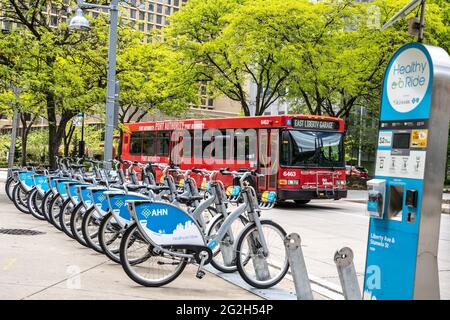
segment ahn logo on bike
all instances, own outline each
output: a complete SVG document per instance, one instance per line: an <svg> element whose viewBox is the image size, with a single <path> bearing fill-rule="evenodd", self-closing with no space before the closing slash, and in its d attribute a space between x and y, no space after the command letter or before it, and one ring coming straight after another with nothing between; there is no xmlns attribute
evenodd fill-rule
<svg viewBox="0 0 450 320"><path fill-rule="evenodd" d="M125 204L123 200L121 199L119 199L115 201L115 205L120 208Z"/></svg>
<svg viewBox="0 0 450 320"><path fill-rule="evenodd" d="M152 209L146 208L142 211L142 215L146 218L147 218L150 216L166 216L170 213L168 213L168 209Z"/></svg>

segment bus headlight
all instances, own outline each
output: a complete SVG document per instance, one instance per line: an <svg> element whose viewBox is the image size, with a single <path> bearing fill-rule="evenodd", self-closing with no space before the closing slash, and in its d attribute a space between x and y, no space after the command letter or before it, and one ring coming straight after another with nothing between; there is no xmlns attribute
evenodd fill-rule
<svg viewBox="0 0 450 320"><path fill-rule="evenodd" d="M278 179L278 184L281 185L299 185L299 180L292 180L280 179L279 181Z"/></svg>

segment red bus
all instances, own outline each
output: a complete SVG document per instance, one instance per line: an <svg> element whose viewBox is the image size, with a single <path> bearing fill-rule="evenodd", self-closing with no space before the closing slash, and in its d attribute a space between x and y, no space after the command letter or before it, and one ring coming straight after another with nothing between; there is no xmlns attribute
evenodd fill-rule
<svg viewBox="0 0 450 320"><path fill-rule="evenodd" d="M347 197L344 149L344 123L343 119L320 116L292 115L283 115L279 116L268 116L210 119L170 120L128 124L123 136L122 159L143 162L149 161L159 163L174 163L182 169L203 168L210 170L217 170L225 167L234 170L241 168L257 169L264 176L251 181L258 193L265 191L276 191L278 201L293 200L299 204L304 204L313 199L339 199ZM234 183L230 177L218 175L227 187ZM200 176L197 181L199 187L202 182ZM161 172L156 172L158 180Z"/></svg>

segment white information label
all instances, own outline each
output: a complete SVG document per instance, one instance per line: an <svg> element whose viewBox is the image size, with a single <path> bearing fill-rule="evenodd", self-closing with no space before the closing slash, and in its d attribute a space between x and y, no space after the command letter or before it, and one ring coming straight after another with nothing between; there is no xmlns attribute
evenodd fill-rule
<svg viewBox="0 0 450 320"><path fill-rule="evenodd" d="M391 150L378 150L377 155L375 174L378 176L384 176L404 178L420 179L424 178L425 161L426 157L426 151L410 151L410 156L395 155L391 155Z"/></svg>

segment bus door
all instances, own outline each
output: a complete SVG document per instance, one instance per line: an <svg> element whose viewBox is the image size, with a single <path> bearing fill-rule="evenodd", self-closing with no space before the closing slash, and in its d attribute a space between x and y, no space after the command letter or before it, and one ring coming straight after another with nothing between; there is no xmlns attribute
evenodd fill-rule
<svg viewBox="0 0 450 320"><path fill-rule="evenodd" d="M261 191L267 190L272 191L276 191L277 185L278 172L279 166L279 129L259 129L259 162L259 172L265 176L259 177L258 184L258 189Z"/></svg>

